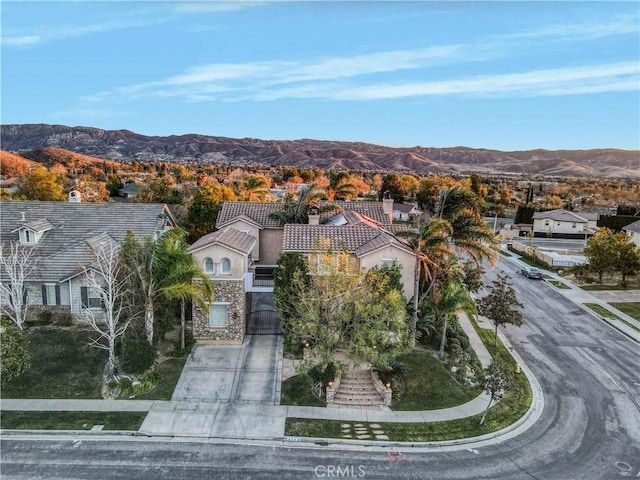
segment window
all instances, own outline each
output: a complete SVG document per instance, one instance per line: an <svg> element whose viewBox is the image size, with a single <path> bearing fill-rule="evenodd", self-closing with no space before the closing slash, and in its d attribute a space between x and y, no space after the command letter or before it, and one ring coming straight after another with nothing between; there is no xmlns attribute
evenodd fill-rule
<svg viewBox="0 0 640 480"><path fill-rule="evenodd" d="M46 284L42 286L42 305L60 305L60 286L55 284Z"/></svg>
<svg viewBox="0 0 640 480"><path fill-rule="evenodd" d="M29 230L25 228L20 230L19 234L20 238L20 242L24 244L30 244L35 243L35 235Z"/></svg>
<svg viewBox="0 0 640 480"><path fill-rule="evenodd" d="M81 289L81 294L82 304L83 308L98 309L103 308L103 303L99 293L97 290L92 288L83 286Z"/></svg>
<svg viewBox="0 0 640 480"><path fill-rule="evenodd" d="M204 269L205 273L211 274L215 274L216 270L215 265L212 259L208 257L207 256L204 260Z"/></svg>
<svg viewBox="0 0 640 480"><path fill-rule="evenodd" d="M223 274L230 274L231 272L231 264L229 259L227 258L223 258L220 265L221 265L221 269L220 273Z"/></svg>
<svg viewBox="0 0 640 480"><path fill-rule="evenodd" d="M391 259L382 259L382 262L383 266L388 267L393 267L394 265L395 260Z"/></svg>
<svg viewBox="0 0 640 480"><path fill-rule="evenodd" d="M215 303L210 305L209 320L209 327L227 327L227 319L228 309L229 303Z"/></svg>

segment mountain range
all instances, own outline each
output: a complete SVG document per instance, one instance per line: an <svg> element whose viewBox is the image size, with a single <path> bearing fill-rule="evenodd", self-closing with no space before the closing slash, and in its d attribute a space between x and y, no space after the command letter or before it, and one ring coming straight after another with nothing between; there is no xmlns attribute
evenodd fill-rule
<svg viewBox="0 0 640 480"><path fill-rule="evenodd" d="M1 125L1 149L20 154L49 147L62 148L86 155L116 161L149 161L246 164L286 165L304 167L427 173L432 172L560 176L640 178L640 151L615 149L563 150L552 151L542 149L507 152L496 150L461 147L441 148L421 147L397 148L365 143L306 139L294 140L265 140L249 138L238 139L194 134L163 136L146 136L126 130L105 130L96 128L41 124Z"/></svg>

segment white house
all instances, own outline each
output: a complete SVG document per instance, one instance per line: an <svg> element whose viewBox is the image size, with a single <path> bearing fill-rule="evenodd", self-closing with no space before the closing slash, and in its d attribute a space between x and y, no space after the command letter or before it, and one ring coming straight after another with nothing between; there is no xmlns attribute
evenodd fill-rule
<svg viewBox="0 0 640 480"><path fill-rule="evenodd" d="M536 237L564 238L571 239L583 239L594 234L597 228L598 214L594 214L581 212L580 214L565 210L560 209L533 213L533 232Z"/></svg>
<svg viewBox="0 0 640 480"><path fill-rule="evenodd" d="M622 228L631 238L636 245L640 246L640 220L638 220Z"/></svg>
<svg viewBox="0 0 640 480"><path fill-rule="evenodd" d="M421 215L422 211L418 208L416 204L394 204L393 209L393 219L406 222L411 220L413 218Z"/></svg>

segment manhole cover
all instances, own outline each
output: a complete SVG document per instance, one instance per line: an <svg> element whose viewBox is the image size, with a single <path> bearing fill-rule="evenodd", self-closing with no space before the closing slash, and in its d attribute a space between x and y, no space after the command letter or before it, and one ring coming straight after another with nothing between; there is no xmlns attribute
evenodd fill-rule
<svg viewBox="0 0 640 480"><path fill-rule="evenodd" d="M628 463L624 462L616 462L615 465L618 469L625 471L631 471L632 467Z"/></svg>

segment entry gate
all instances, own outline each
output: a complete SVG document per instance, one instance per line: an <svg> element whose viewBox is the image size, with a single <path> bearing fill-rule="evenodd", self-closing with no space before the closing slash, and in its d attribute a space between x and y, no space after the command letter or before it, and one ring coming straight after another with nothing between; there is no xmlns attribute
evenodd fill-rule
<svg viewBox="0 0 640 480"><path fill-rule="evenodd" d="M246 318L246 335L282 335L281 323L276 311L271 310L258 310L248 314Z"/></svg>

